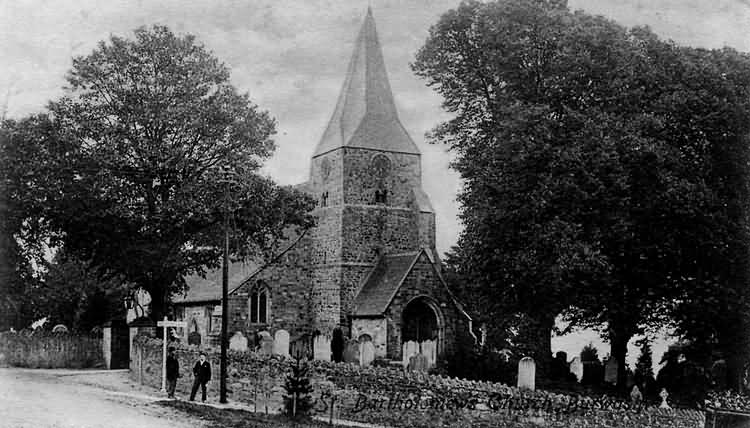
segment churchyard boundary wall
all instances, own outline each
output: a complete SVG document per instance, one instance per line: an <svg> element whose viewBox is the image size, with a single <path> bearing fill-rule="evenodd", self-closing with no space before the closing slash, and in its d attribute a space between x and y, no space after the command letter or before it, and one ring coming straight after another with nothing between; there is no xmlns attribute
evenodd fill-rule
<svg viewBox="0 0 750 428"><path fill-rule="evenodd" d="M0 363L18 367L37 368L85 368L100 367L104 364L101 338L67 333L27 332L21 332L6 332L0 333Z"/></svg>
<svg viewBox="0 0 750 428"><path fill-rule="evenodd" d="M395 427L514 427L522 428L541 427L644 427L703 428L706 420L702 411L687 409L661 409L655 406L632 407L630 403L607 397L600 398L580 397L538 391L529 391L497 383L471 381L403 371L397 368L377 367L360 367L354 364L310 360L312 374L314 410L317 415ZM293 360L282 356L229 350L228 355L228 398L260 412L279 412L283 405L283 384ZM139 335L134 342L136 359L131 366L131 378L156 388L161 387L162 341ZM193 379L191 371L200 350L197 346L175 345L181 373L177 388L178 396L184 397L189 394ZM209 395L217 398L219 381L219 352L210 349L207 354L212 367L212 379L209 385Z"/></svg>

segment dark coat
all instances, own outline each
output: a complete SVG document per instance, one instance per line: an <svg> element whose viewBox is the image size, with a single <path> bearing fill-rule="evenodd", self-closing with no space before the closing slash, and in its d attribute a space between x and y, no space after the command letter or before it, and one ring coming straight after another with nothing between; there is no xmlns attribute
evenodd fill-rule
<svg viewBox="0 0 750 428"><path fill-rule="evenodd" d="M206 360L202 365L199 360L193 368L193 372L194 376L204 383L210 381L211 377L211 368L210 363Z"/></svg>
<svg viewBox="0 0 750 428"><path fill-rule="evenodd" d="M179 362L175 357L171 355L167 357L166 364L166 379L175 379L179 377Z"/></svg>

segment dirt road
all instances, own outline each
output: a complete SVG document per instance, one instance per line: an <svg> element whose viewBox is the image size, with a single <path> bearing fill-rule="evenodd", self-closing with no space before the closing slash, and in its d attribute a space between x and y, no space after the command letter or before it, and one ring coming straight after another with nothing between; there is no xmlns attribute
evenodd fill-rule
<svg viewBox="0 0 750 428"><path fill-rule="evenodd" d="M29 370L9 368L0 368L0 428L17 428L35 427L48 428L130 428L139 427L162 428L205 428L207 423L157 404L153 394L128 383L125 372L95 373L79 371L43 370Z"/></svg>

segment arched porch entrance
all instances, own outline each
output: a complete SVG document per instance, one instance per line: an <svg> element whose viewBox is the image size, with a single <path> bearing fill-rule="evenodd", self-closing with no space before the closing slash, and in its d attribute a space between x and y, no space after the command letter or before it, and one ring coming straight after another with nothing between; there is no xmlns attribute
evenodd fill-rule
<svg viewBox="0 0 750 428"><path fill-rule="evenodd" d="M403 364L407 368L412 357L418 354L425 355L427 362L427 368L431 367L436 363L438 354L442 351L444 344L444 319L439 307L432 299L426 296L420 296L411 300L405 307L402 314L402 327L401 331Z"/></svg>

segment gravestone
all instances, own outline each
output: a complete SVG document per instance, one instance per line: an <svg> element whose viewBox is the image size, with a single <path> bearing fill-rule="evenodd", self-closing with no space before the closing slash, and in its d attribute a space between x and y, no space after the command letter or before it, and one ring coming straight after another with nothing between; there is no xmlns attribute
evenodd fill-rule
<svg viewBox="0 0 750 428"><path fill-rule="evenodd" d="M617 382L617 378L618 362L616 358L612 357L606 362L605 368L604 381L605 382L616 386Z"/></svg>
<svg viewBox="0 0 750 428"><path fill-rule="evenodd" d="M402 346L402 359L403 367L406 368L408 367L411 357L419 353L419 344L414 341L406 341Z"/></svg>
<svg viewBox="0 0 750 428"><path fill-rule="evenodd" d="M59 325L55 325L52 330L53 333L68 333L68 328L63 324L57 324Z"/></svg>
<svg viewBox="0 0 750 428"><path fill-rule="evenodd" d="M330 339L323 335L319 335L314 338L313 343L313 352L315 360L331 361L331 348Z"/></svg>
<svg viewBox="0 0 750 428"><path fill-rule="evenodd" d="M200 346L201 342L201 334L196 331L192 331L188 336L188 344L191 345L195 345Z"/></svg>
<svg viewBox="0 0 750 428"><path fill-rule="evenodd" d="M428 360L426 356L420 353L411 357L409 363L407 370L415 372L426 372L429 368L428 364Z"/></svg>
<svg viewBox="0 0 750 428"><path fill-rule="evenodd" d="M284 356L289 356L289 333L285 330L281 329L276 331L275 335L273 351L274 354Z"/></svg>
<svg viewBox="0 0 750 428"><path fill-rule="evenodd" d="M532 390L535 390L535 363L532 357L524 357L519 361L518 370L518 381L517 386L520 388L524 388Z"/></svg>
<svg viewBox="0 0 750 428"><path fill-rule="evenodd" d="M426 357L427 363L427 369L434 366L436 364L437 356L437 346L436 341L432 340L425 340L420 345L420 349L421 347L420 353Z"/></svg>
<svg viewBox="0 0 750 428"><path fill-rule="evenodd" d="M237 351L248 351L248 340L241 331L236 331L230 339L229 344L229 349Z"/></svg>
<svg viewBox="0 0 750 428"><path fill-rule="evenodd" d="M263 355L271 355L273 352L274 344L274 340L267 331L264 331L259 334L260 336L260 353Z"/></svg>
<svg viewBox="0 0 750 428"><path fill-rule="evenodd" d="M348 341L344 350L343 355L343 361L347 363L354 363L359 364L360 359L359 350L359 342L353 339Z"/></svg>
<svg viewBox="0 0 750 428"><path fill-rule="evenodd" d="M637 385L632 388L630 395L631 400L631 404L635 406L639 405L643 400L643 396L640 390Z"/></svg>
<svg viewBox="0 0 750 428"><path fill-rule="evenodd" d="M580 383L583 377L584 367L581 361L580 357L574 357L569 366L570 373L575 375L578 382Z"/></svg>
<svg viewBox="0 0 750 428"><path fill-rule="evenodd" d="M359 351L360 359L360 366L364 367L370 365L374 361L375 355L375 349L372 340L368 338L368 339L360 341L360 347Z"/></svg>

